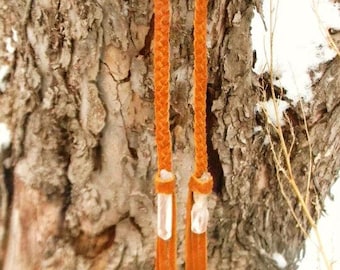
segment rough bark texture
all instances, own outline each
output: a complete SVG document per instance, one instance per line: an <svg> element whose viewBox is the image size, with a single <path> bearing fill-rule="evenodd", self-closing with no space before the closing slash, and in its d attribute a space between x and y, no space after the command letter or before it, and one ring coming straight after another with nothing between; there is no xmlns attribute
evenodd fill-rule
<svg viewBox="0 0 340 270"><path fill-rule="evenodd" d="M8 67L8 73L2 82L6 90L0 94L0 122L5 122L12 131L12 143L10 149L1 153L0 182L0 258L3 269L97 269L152 269L154 263L155 213L153 182L156 161L154 137L152 67L153 3L146 0L74 0L0 1L0 60L0 65ZM218 0L209 2L209 39L208 130L209 166L214 178L214 193L210 199L211 220L209 227L209 269L277 269L271 257L274 252L282 253L289 264L286 269L293 269L303 242L303 236L292 216L280 189L270 147L264 143L267 134L263 131L254 133L254 127L266 125L263 116L254 114L255 103L263 99L263 79L252 73L252 53L250 35L250 23L254 10L252 1ZM192 38L193 1L172 0L172 34L171 125L178 196L179 222L179 270L184 266L183 255L184 207L187 182L192 171L193 146L192 135L193 120L192 99ZM322 202L340 166L340 121L340 94L339 57L324 66L325 74L315 86L315 96L307 116L313 154L313 172L308 205L315 216L319 213L314 209L315 202ZM294 107L289 114L294 127L296 139L292 156L293 169L300 189L305 195L309 155L309 150L300 109ZM302 217L301 209L284 178L283 186L298 216ZM281 150L274 132L272 137L276 150ZM292 140L288 127L284 133L288 142Z"/></svg>

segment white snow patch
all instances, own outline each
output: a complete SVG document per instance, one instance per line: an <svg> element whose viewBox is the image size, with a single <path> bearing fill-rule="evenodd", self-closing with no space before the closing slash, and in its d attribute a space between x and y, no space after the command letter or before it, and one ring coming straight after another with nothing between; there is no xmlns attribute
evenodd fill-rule
<svg viewBox="0 0 340 270"><path fill-rule="evenodd" d="M12 37L13 41L17 43L18 41L18 33L13 27L12 30Z"/></svg>
<svg viewBox="0 0 340 270"><path fill-rule="evenodd" d="M317 227L319 231L323 245L325 253L334 270L340 269L340 230L339 232L340 224L340 213L339 209L340 205L340 178L339 176L335 183L331 189L331 194L333 195L334 201L329 197L326 198L325 203L325 215L321 216L317 224ZM313 230L310 235L305 244L306 244L305 256L299 264L298 270L308 270L312 269L327 270L319 250L318 246L316 245L317 241Z"/></svg>
<svg viewBox="0 0 340 270"><path fill-rule="evenodd" d="M10 38L5 38L5 40L4 40L6 45L6 49L8 53L13 54L15 52L15 48L12 44L12 39Z"/></svg>
<svg viewBox="0 0 340 270"><path fill-rule="evenodd" d="M255 126L253 129L253 134L263 131L263 127L261 126Z"/></svg>
<svg viewBox="0 0 340 270"><path fill-rule="evenodd" d="M270 139L271 141L270 135L266 134L268 135L265 135L263 143L263 145L269 145L270 143Z"/></svg>
<svg viewBox="0 0 340 270"><path fill-rule="evenodd" d="M285 124L284 115L283 113L289 108L289 106L288 102L278 99L274 100L272 99L267 100L269 101L261 102L257 103L255 109L258 113L260 111L264 111L267 115L268 116L268 120L271 124L283 126ZM277 109L278 115L276 115L275 107L275 103L273 102L276 102Z"/></svg>
<svg viewBox="0 0 340 270"><path fill-rule="evenodd" d="M283 255L279 253L276 252L272 254L272 258L280 269L284 269L287 265L287 262Z"/></svg>
<svg viewBox="0 0 340 270"><path fill-rule="evenodd" d="M5 92L6 88L6 82L4 81L5 77L9 74L10 70L10 66L6 65L2 65L4 66L0 66L0 92Z"/></svg>
<svg viewBox="0 0 340 270"><path fill-rule="evenodd" d="M324 155L326 157L330 157L334 152L334 145L331 145L329 148L329 150L328 148Z"/></svg>
<svg viewBox="0 0 340 270"><path fill-rule="evenodd" d="M9 147L11 140L11 135L10 131L5 123L0 123L0 151Z"/></svg>
<svg viewBox="0 0 340 270"><path fill-rule="evenodd" d="M270 1L272 1L274 10L272 10L274 24L273 59L272 58L274 75L280 78L274 83L280 87L284 87L287 91L287 97L296 102L302 97L306 102L311 101L312 96L311 86L313 82L309 74L309 70L315 70L319 64L328 61L335 57L336 53L329 45L325 34L325 30L330 27L338 29L340 24L340 19L339 12L340 4L332 3L327 0L298 0L286 0L282 1L278 0L264 0L263 5L264 18L267 28L266 32L261 16L256 13L252 21L252 37L253 47L256 51L257 59L254 70L256 73L260 74L269 70L270 56Z"/></svg>

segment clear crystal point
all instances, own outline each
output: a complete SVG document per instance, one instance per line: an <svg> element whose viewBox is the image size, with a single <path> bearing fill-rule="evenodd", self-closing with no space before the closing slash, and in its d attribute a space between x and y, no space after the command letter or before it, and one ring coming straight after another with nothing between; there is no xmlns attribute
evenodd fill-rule
<svg viewBox="0 0 340 270"><path fill-rule="evenodd" d="M205 232L206 232L208 224L209 216L209 214L207 204L207 195L194 193L194 203L191 212L191 231L197 234L201 234Z"/></svg>
<svg viewBox="0 0 340 270"><path fill-rule="evenodd" d="M157 212L157 234L160 238L164 240L168 240L171 238L172 234L172 195L170 194L158 194L157 197L157 207L158 205Z"/></svg>

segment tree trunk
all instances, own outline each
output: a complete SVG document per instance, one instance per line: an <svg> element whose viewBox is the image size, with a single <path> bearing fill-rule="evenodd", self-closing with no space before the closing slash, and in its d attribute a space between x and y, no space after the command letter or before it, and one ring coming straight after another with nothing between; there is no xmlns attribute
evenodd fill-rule
<svg viewBox="0 0 340 270"><path fill-rule="evenodd" d="M0 95L0 120L9 126L12 136L11 147L1 153L0 183L1 241L0 258L3 269L82 269L153 269L155 246L155 197L152 179L156 169L154 130L152 54L153 30L153 2L146 0L88 0L0 1L0 36L5 37L1 42L0 65L9 69L2 81L3 91ZM271 148L265 141L268 137L265 118L253 112L256 104L264 98L263 92L270 84L252 72L253 57L250 33L250 24L254 10L253 1L217 0L209 3L208 47L209 51L209 75L207 113L209 168L214 178L214 193L210 198L209 247L209 269L274 269L278 267L272 257L272 253L281 253L288 263L286 269L296 269L296 261L303 244L304 237L291 212L282 191L286 194L295 212L305 228L309 226L299 204L286 179L279 182ZM184 268L183 248L185 204L188 179L193 169L192 42L193 1L172 0L171 56L171 126L178 199L178 269ZM325 66L326 72L314 89L315 96L307 116L312 152L312 177L307 205L315 218L319 214L315 206L324 199L340 166L340 143L338 135L340 131L339 57ZM309 158L309 148L301 110L297 105L288 112L296 137L291 157L292 168L302 195L306 195ZM275 152L280 153L280 142L273 131L271 136ZM292 141L291 129L283 127L287 143ZM262 131L254 132L254 126L263 126Z"/></svg>

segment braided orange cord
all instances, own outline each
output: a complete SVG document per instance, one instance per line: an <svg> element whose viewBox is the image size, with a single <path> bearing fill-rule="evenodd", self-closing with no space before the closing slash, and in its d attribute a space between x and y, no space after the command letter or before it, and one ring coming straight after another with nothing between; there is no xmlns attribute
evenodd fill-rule
<svg viewBox="0 0 340 270"><path fill-rule="evenodd" d="M207 15L207 0L196 0L195 3L194 32L194 112L195 110L194 122L195 155L195 177L201 177L203 173L207 171L207 157L206 134L206 100L207 78L207 51L206 47Z"/></svg>
<svg viewBox="0 0 340 270"><path fill-rule="evenodd" d="M170 70L169 55L169 51L170 13L169 0L154 0L155 25L154 38L154 80L155 98L154 102L155 110L156 138L158 161L158 171L155 177L155 187L157 193L172 194L172 237L168 240L164 240L157 236L157 240L155 269L160 270L172 270L176 269L176 212L175 187L174 178L169 182L163 182L159 175L161 170L165 169L170 172L172 168L171 155L171 143L169 125L169 74Z"/></svg>
<svg viewBox="0 0 340 270"><path fill-rule="evenodd" d="M203 270L207 269L207 236L206 232L199 234L191 232L191 212L193 205L193 192L203 194L209 194L212 189L212 181L211 177L206 181L202 182L200 178L207 172L207 157L206 134L206 98L207 76L207 51L206 47L207 15L207 0L195 0L195 6L194 29L194 109L195 113L194 120L195 159L195 170L189 182L189 187L186 211L186 270Z"/></svg>
<svg viewBox="0 0 340 270"><path fill-rule="evenodd" d="M155 109L156 135L156 139L158 159L158 170L165 169L171 172L171 146L169 126L169 74L170 70L169 55L169 50L170 48L169 43L170 21L169 0L155 0L154 3L155 23L154 42L154 77L155 99L154 103Z"/></svg>

